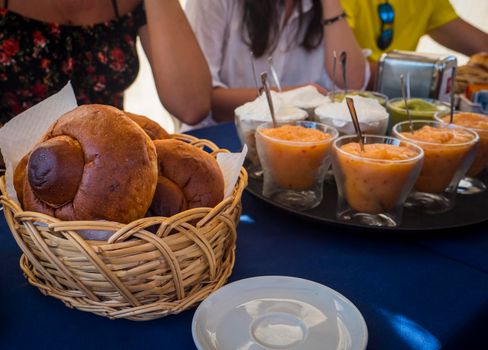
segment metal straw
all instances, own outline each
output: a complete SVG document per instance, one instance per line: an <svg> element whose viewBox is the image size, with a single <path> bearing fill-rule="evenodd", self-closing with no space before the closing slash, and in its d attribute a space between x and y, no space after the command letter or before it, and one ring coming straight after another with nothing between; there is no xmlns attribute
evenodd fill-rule
<svg viewBox="0 0 488 350"><path fill-rule="evenodd" d="M331 100L334 101L335 93L335 88L336 74L337 56L336 50L333 50L333 61L332 74L333 72L332 83Z"/></svg>
<svg viewBox="0 0 488 350"><path fill-rule="evenodd" d="M273 60L272 56L269 56L268 59L270 70L274 80L277 87L280 92L282 91L281 85L276 71L273 65Z"/></svg>
<svg viewBox="0 0 488 350"><path fill-rule="evenodd" d="M411 78L410 72L407 72L406 79L406 86L407 100L410 100L411 98L411 93L410 76Z"/></svg>
<svg viewBox="0 0 488 350"><path fill-rule="evenodd" d="M348 89L346 76L347 60L347 54L345 51L341 51L340 56L340 60L342 71L342 75L344 86L345 94L347 94Z"/></svg>
<svg viewBox="0 0 488 350"><path fill-rule="evenodd" d="M353 99L350 97L345 97L348 108L353 122L354 127L359 139L360 148L364 153L364 145L362 133L360 127L360 126L355 108Z"/></svg>
<svg viewBox="0 0 488 350"><path fill-rule="evenodd" d="M405 79L403 74L401 74L400 77L401 83L401 87L402 95L404 102L408 120L409 120L409 124L410 132L413 133L413 123L411 117L410 112L407 101L407 96ZM409 92L408 95L410 95Z"/></svg>
<svg viewBox="0 0 488 350"><path fill-rule="evenodd" d="M255 66L254 59L254 55L252 50L250 50L250 55L252 71L253 77L257 91L258 91L258 96L262 95L261 94L261 90L258 83Z"/></svg>
<svg viewBox="0 0 488 350"><path fill-rule="evenodd" d="M454 123L453 122L454 112L454 96L455 98L454 92L455 84L456 70L457 72L456 67L453 67L453 71L451 79L450 92L450 124Z"/></svg>
<svg viewBox="0 0 488 350"><path fill-rule="evenodd" d="M264 91L265 91L266 96L271 115L273 123L273 125L276 129L277 126L272 99L270 91L267 80L267 74L268 73L265 72L261 73L261 79Z"/></svg>

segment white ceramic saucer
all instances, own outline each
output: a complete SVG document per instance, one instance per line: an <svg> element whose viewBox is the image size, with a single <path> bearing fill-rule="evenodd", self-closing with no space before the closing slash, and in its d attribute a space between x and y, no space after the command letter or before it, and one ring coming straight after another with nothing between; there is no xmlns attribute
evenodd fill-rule
<svg viewBox="0 0 488 350"><path fill-rule="evenodd" d="M325 350L329 349L340 350L362 350L366 348L368 336L366 324L360 312L349 300L337 292L321 284L304 279L282 276L261 276L242 280L231 283L214 292L200 304L194 315L192 325L192 333L195 344L199 350L249 350L280 349L309 350L316 349Z"/></svg>

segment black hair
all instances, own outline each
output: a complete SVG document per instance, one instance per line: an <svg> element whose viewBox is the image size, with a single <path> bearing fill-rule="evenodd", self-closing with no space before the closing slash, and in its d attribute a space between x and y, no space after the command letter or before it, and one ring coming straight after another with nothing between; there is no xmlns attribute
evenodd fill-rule
<svg viewBox="0 0 488 350"><path fill-rule="evenodd" d="M272 52L276 47L279 37L281 12L284 10L284 0L242 0L243 10L243 37L252 51L255 57L260 57L267 53ZM298 37L302 31L304 25L304 14L302 8L303 0L297 0L295 5L299 12L299 27L296 33L296 39L298 43L308 51L314 49L320 45L323 37L323 30L321 22L322 16L322 7L321 0L312 0L313 4L313 15L305 30L303 38Z"/></svg>

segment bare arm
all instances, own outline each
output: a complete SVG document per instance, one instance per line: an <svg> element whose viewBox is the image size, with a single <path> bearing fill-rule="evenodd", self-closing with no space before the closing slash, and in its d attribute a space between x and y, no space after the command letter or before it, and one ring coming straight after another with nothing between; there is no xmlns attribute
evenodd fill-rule
<svg viewBox="0 0 488 350"><path fill-rule="evenodd" d="M178 0L145 0L147 25L141 28L140 33L141 41L150 62L160 100L166 109L173 115L187 124L195 124L204 119L210 110L211 82L209 68Z"/></svg>
<svg viewBox="0 0 488 350"><path fill-rule="evenodd" d="M333 51L335 50L338 56L341 51L347 52L347 78L348 88L358 89L363 87L365 77L366 61L363 56L362 51L356 40L352 30L344 18L338 21L324 26L325 64L326 69L330 77L333 78ZM339 0L322 0L323 14L323 18L329 19L341 14L343 10ZM337 70L335 84L343 88L344 86L340 72L340 66L337 62Z"/></svg>
<svg viewBox="0 0 488 350"><path fill-rule="evenodd" d="M254 88L231 88L215 87L212 92L212 116L217 122L232 121L234 117L234 110L239 106L247 102L254 100L257 96L257 90Z"/></svg>
<svg viewBox="0 0 488 350"><path fill-rule="evenodd" d="M478 29L470 24L459 18L433 30L428 33L433 39L442 45L451 49L469 56L482 51L488 51L488 34Z"/></svg>

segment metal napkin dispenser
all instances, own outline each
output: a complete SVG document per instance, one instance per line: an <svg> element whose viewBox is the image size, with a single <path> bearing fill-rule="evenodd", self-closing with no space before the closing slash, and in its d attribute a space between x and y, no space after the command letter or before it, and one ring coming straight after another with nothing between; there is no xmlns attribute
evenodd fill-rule
<svg viewBox="0 0 488 350"><path fill-rule="evenodd" d="M437 99L443 101L449 101L450 95L451 80L453 76L454 69L457 65L457 60L455 56L449 55L444 55L428 54L415 52L394 50L383 54L378 63L377 76L375 90L386 95L390 98L398 97L402 97L401 88L400 75L410 73L410 97L416 97Z"/></svg>

